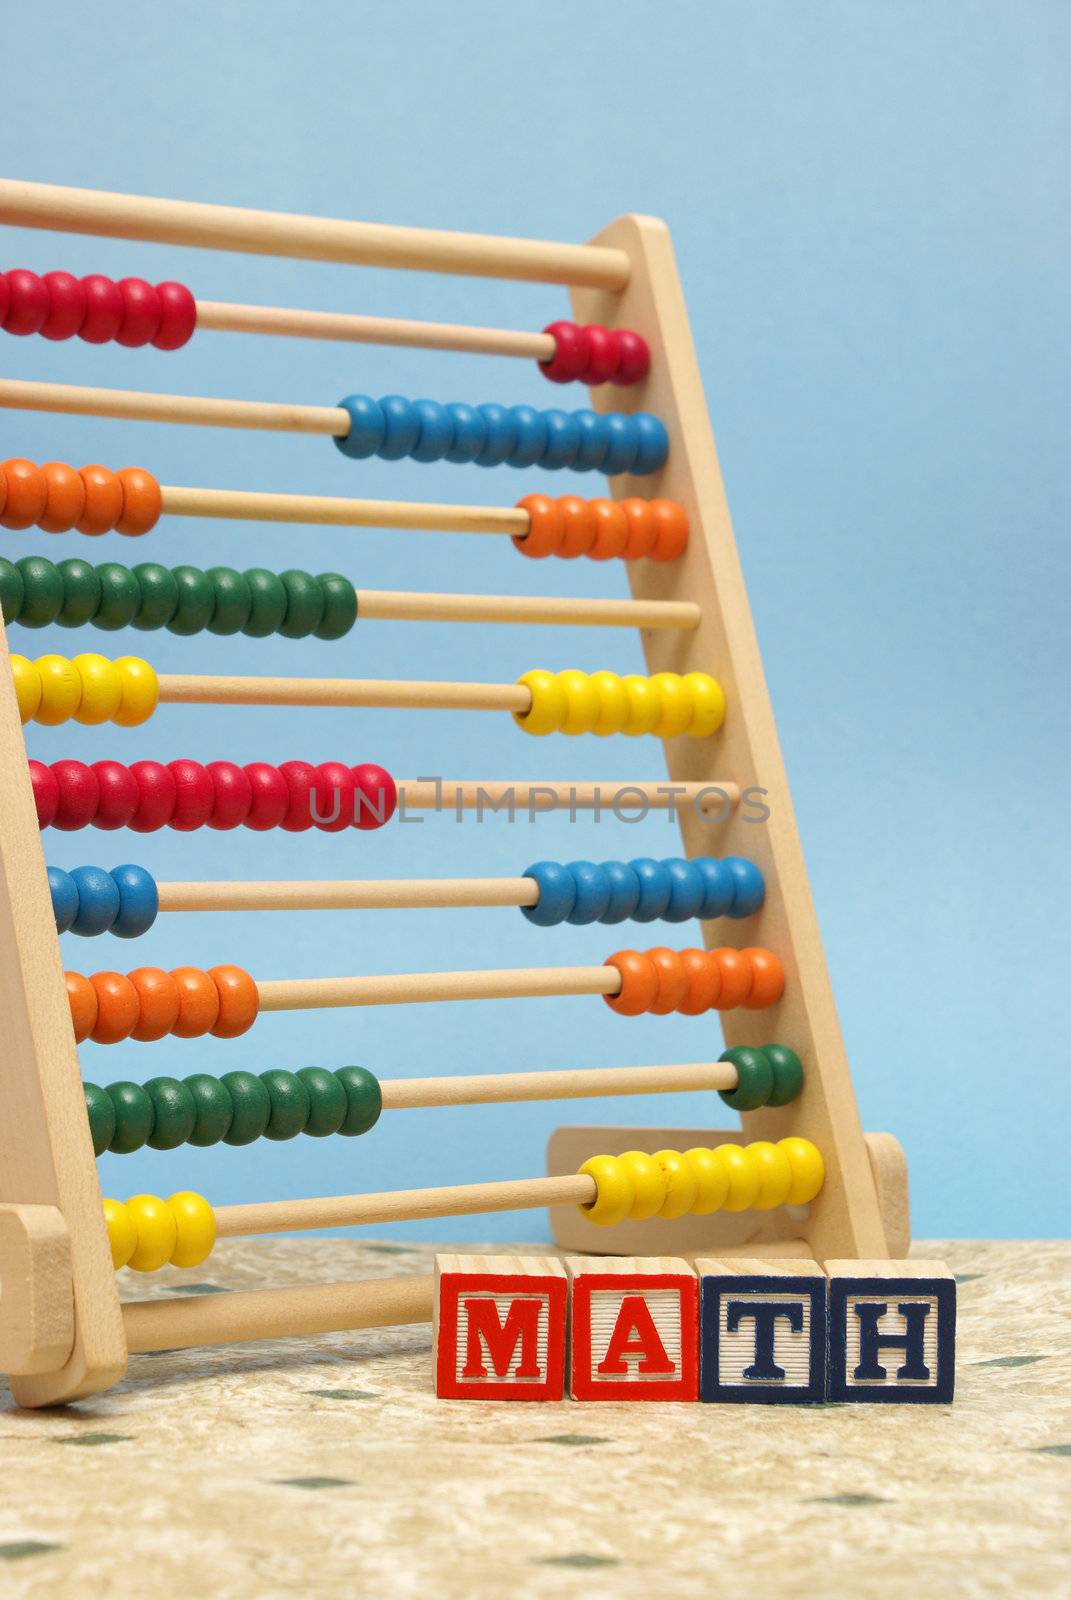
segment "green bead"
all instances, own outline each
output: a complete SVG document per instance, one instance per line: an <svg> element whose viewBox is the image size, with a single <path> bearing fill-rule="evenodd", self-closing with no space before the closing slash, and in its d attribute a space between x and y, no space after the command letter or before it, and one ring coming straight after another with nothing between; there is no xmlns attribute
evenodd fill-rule
<svg viewBox="0 0 1071 1600"><path fill-rule="evenodd" d="M371 1072L359 1066L349 1066L337 1070L334 1075L345 1091L347 1103L346 1116L338 1131L342 1135L357 1136L370 1130L378 1120L382 1107L382 1095L379 1082Z"/></svg>
<svg viewBox="0 0 1071 1600"><path fill-rule="evenodd" d="M773 1087L773 1070L763 1051L755 1048L741 1046L728 1049L718 1058L723 1062L730 1062L736 1067L739 1079L737 1088L730 1091L719 1091L720 1097L726 1105L740 1112L753 1111L767 1104Z"/></svg>
<svg viewBox="0 0 1071 1600"><path fill-rule="evenodd" d="M208 1074L194 1074L184 1079L184 1085L190 1093L194 1103L196 1120L187 1142L194 1147L212 1147L225 1139L233 1119L233 1104L227 1086L218 1079Z"/></svg>
<svg viewBox="0 0 1071 1600"><path fill-rule="evenodd" d="M242 631L247 636L260 638L267 637L280 631L286 617L288 600L287 591L279 576L264 569L248 569L244 575L250 587L251 601L250 616Z"/></svg>
<svg viewBox="0 0 1071 1600"><path fill-rule="evenodd" d="M115 1108L107 1092L95 1084L85 1081L84 1088L85 1100L95 1156L99 1157L108 1149L114 1136L116 1127L116 1115Z"/></svg>
<svg viewBox="0 0 1071 1600"><path fill-rule="evenodd" d="M287 606L285 618L278 630L282 636L293 639L304 638L314 634L323 619L325 603L324 593L316 579L306 572L292 568L280 575L287 594Z"/></svg>
<svg viewBox="0 0 1071 1600"><path fill-rule="evenodd" d="M118 563L109 562L100 565L96 570L101 589L101 599L94 621L96 627L109 631L117 631L130 625L138 613L141 602L141 591L137 576L131 569Z"/></svg>
<svg viewBox="0 0 1071 1600"><path fill-rule="evenodd" d="M116 1127L108 1148L114 1153L132 1153L144 1147L149 1141L153 1131L154 1114L152 1101L144 1088L131 1082L122 1081L108 1086L107 1091L115 1112Z"/></svg>
<svg viewBox="0 0 1071 1600"><path fill-rule="evenodd" d="M342 637L351 630L357 619L357 601L355 588L346 577L333 573L320 574L318 580L324 600L323 616L315 631L316 638L334 640Z"/></svg>
<svg viewBox="0 0 1071 1600"><path fill-rule="evenodd" d="M24 597L24 587L22 575L18 567L5 558L0 557L0 607L5 624L19 620Z"/></svg>
<svg viewBox="0 0 1071 1600"><path fill-rule="evenodd" d="M63 582L64 600L57 621L62 627L78 627L93 621L100 607L102 596L101 584L96 568L88 562L80 558L68 558L57 564Z"/></svg>
<svg viewBox="0 0 1071 1600"><path fill-rule="evenodd" d="M243 1071L233 1071L223 1075L221 1081L229 1092L233 1108L233 1119L225 1139L226 1144L239 1146L251 1143L265 1134L271 1117L271 1099L266 1085L254 1074Z"/></svg>
<svg viewBox="0 0 1071 1600"><path fill-rule="evenodd" d="M347 1115L347 1098L345 1089L334 1073L321 1068L307 1067L299 1070L298 1075L309 1094L310 1106L309 1116L304 1132L313 1137L325 1137L338 1133Z"/></svg>
<svg viewBox="0 0 1071 1600"><path fill-rule="evenodd" d="M785 1045L773 1043L764 1046L762 1051L772 1069L773 1077L773 1086L765 1104L775 1107L786 1105L798 1097L802 1091L804 1080L803 1066L797 1054Z"/></svg>
<svg viewBox="0 0 1071 1600"><path fill-rule="evenodd" d="M211 633L222 635L233 635L242 631L249 619L252 607L252 598L249 584L245 577L237 571L224 567L210 568L207 575L213 584L215 599L212 618L208 626Z"/></svg>
<svg viewBox="0 0 1071 1600"><path fill-rule="evenodd" d="M304 1131L309 1118L311 1106L308 1090L296 1074L280 1069L273 1069L260 1074L260 1080L267 1088L271 1104L270 1118L265 1133L266 1138L278 1141L291 1139Z"/></svg>
<svg viewBox="0 0 1071 1600"><path fill-rule="evenodd" d="M19 620L25 626L35 628L47 626L55 621L62 607L64 590L62 576L54 564L45 557L32 555L20 558L16 564L21 575L23 586L23 599Z"/></svg>
<svg viewBox="0 0 1071 1600"><path fill-rule="evenodd" d="M141 597L139 609L133 621L133 626L145 632L167 627L176 613L179 601L179 586L171 570L159 563L147 562L136 565L133 570L138 582Z"/></svg>
<svg viewBox="0 0 1071 1600"><path fill-rule="evenodd" d="M178 603L174 614L167 625L169 631L182 636L192 636L205 630L211 622L215 603L215 591L211 580L205 571L191 566L180 566L173 569L173 574L178 590Z"/></svg>
<svg viewBox="0 0 1071 1600"><path fill-rule="evenodd" d="M197 1124L197 1105L188 1086L172 1077L156 1077L146 1083L145 1089L152 1102L154 1113L154 1124L149 1144L155 1150L172 1150L188 1142Z"/></svg>

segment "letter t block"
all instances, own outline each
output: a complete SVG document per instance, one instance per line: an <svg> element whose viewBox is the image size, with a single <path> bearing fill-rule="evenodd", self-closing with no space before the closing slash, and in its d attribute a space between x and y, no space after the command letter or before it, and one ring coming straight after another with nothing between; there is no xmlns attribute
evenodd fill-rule
<svg viewBox="0 0 1071 1600"><path fill-rule="evenodd" d="M814 1261L795 1259L697 1259L701 1299L700 1399L707 1402L754 1403L818 1403L825 1399L827 1277Z"/></svg>
<svg viewBox="0 0 1071 1600"><path fill-rule="evenodd" d="M563 1399L568 1290L566 1272L557 1258L443 1255L436 1257L433 1307L436 1389L439 1398L518 1400L559 1400Z"/></svg>
<svg viewBox="0 0 1071 1600"><path fill-rule="evenodd" d="M932 1261L829 1260L825 1265L830 1281L828 1394L832 1402L951 1403L954 1391L956 1292L955 1278L944 1263Z"/></svg>
<svg viewBox="0 0 1071 1600"><path fill-rule="evenodd" d="M673 1258L632 1258L572 1257L565 1259L572 1287L570 1377L570 1393L575 1400L696 1400L698 1391L698 1282L694 1271L685 1261Z"/></svg>

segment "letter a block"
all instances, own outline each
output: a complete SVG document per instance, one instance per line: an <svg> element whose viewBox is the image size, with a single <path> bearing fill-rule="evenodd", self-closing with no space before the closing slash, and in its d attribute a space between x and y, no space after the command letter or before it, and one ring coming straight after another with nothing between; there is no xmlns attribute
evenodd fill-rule
<svg viewBox="0 0 1071 1600"><path fill-rule="evenodd" d="M701 1299L700 1399L707 1402L786 1403L820 1402L825 1399L827 1278L818 1264L804 1260L737 1259L697 1259Z"/></svg>
<svg viewBox="0 0 1071 1600"><path fill-rule="evenodd" d="M954 1389L956 1293L955 1279L943 1263L923 1261L832 1261L825 1263L830 1282L828 1396L833 1401L941 1404L952 1402Z"/></svg>
<svg viewBox="0 0 1071 1600"><path fill-rule="evenodd" d="M436 1258L434 1313L436 1393L441 1398L519 1400L562 1400L564 1393L568 1284L563 1264L555 1258L442 1255Z"/></svg>
<svg viewBox="0 0 1071 1600"><path fill-rule="evenodd" d="M685 1261L672 1258L594 1258L567 1258L566 1265L572 1285L570 1391L576 1400L696 1400L698 1391L698 1284L694 1271Z"/></svg>

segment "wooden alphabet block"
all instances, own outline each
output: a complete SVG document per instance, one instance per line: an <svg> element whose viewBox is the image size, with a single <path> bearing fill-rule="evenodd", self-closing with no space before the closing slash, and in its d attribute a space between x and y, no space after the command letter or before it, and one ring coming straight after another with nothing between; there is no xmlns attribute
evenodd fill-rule
<svg viewBox="0 0 1071 1600"><path fill-rule="evenodd" d="M572 1257L565 1260L571 1284L570 1353L570 1394L576 1400L696 1400L698 1393L698 1282L692 1267L676 1258L626 1258Z"/></svg>
<svg viewBox="0 0 1071 1600"><path fill-rule="evenodd" d="M825 1264L830 1281L829 1322L828 1397L836 1401L940 1404L951 1402L954 1390L956 1289L954 1277L943 1263L928 1261L861 1261L831 1260Z"/></svg>
<svg viewBox="0 0 1071 1600"><path fill-rule="evenodd" d="M436 1392L440 1398L519 1400L562 1400L564 1392L568 1281L560 1260L542 1257L437 1255L433 1308Z"/></svg>
<svg viewBox="0 0 1071 1600"><path fill-rule="evenodd" d="M825 1398L826 1376L827 1277L813 1261L732 1258L695 1260L700 1286L700 1399L707 1402L784 1403L820 1402Z"/></svg>

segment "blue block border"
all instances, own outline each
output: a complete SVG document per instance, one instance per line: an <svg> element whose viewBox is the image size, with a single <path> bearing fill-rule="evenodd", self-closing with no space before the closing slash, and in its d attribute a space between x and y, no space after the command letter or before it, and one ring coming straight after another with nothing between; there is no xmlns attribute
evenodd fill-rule
<svg viewBox="0 0 1071 1600"><path fill-rule="evenodd" d="M712 1275L701 1277L700 1352L700 1400L708 1403L808 1404L821 1403L825 1400L827 1356L827 1279L814 1276L758 1275ZM719 1360L719 1308L722 1297L727 1294L742 1298L758 1298L768 1293L793 1294L810 1301L811 1323L811 1344L809 1360L809 1380L806 1387L789 1387L774 1383L721 1384L718 1380Z"/></svg>
<svg viewBox="0 0 1071 1600"><path fill-rule="evenodd" d="M854 1403L947 1404L953 1401L955 1373L956 1290L955 1279L838 1277L830 1282L828 1396L831 1401ZM920 1295L932 1296L935 1300L938 1320L936 1382L930 1386L900 1385L893 1381L882 1384L850 1384L846 1381L848 1300L850 1296L887 1300Z"/></svg>

